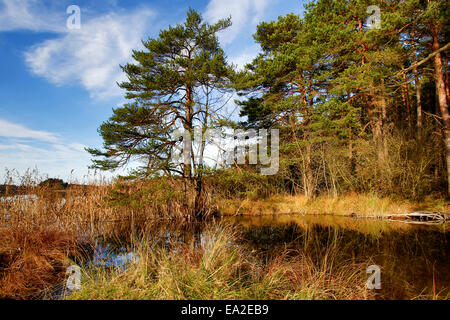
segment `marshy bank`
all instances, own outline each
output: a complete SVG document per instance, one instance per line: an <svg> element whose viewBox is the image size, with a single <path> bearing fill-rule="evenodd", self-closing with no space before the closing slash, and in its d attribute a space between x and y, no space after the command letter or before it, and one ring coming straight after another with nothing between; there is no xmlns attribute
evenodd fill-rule
<svg viewBox="0 0 450 320"><path fill-rule="evenodd" d="M75 264L82 266L82 289L67 298L100 299L432 299L448 299L450 285L448 224L437 226L416 226L393 222L345 217L346 213L383 211L391 214L396 203L391 200L359 195L338 199L320 197L313 201L304 201L301 196L269 195L263 201L250 196L227 199L221 190L208 190L206 201L210 211L210 219L201 222L191 218L193 207L189 191L176 179L133 182L119 181L113 185L100 183L86 187L73 185L56 192L45 186L33 186L26 190L28 195L14 195L0 200L0 294L1 298L34 299L63 297L68 267ZM369 276L366 271L369 265L379 265L382 272L382 290L368 290L365 285ZM429 208L446 209L444 201L435 200L420 204L414 203L404 204L398 212ZM215 217L217 213L223 213L223 218Z"/></svg>
<svg viewBox="0 0 450 320"><path fill-rule="evenodd" d="M218 200L218 206L222 215L229 216L239 215L248 216L254 216L280 214L307 215L326 215L349 216L372 217L384 217L422 211L445 213L450 213L450 203L444 199L427 198L420 201L414 201L406 199L398 199L373 195L357 194L349 194L337 197L327 196L319 196L313 199L300 195L276 195L270 196L264 199L254 199L250 198L240 199L222 199Z"/></svg>
<svg viewBox="0 0 450 320"><path fill-rule="evenodd" d="M126 299L450 299L450 249L449 226L417 226L384 221L333 216L306 216L278 215L254 217L230 217L203 222L132 221L105 222L97 225L97 235L87 247L83 241L64 240L56 235L45 241L50 236L41 230L33 230L35 237L22 242L30 233L21 233L22 238L10 245L22 248L12 264L2 270L1 292L3 297L11 298ZM81 290L65 296L66 268L74 264L81 266ZM377 265L381 270L381 290L370 290L366 287L367 267Z"/></svg>
<svg viewBox="0 0 450 320"><path fill-rule="evenodd" d="M358 220L344 217L318 216L297 217L287 216L258 217L230 217L205 223L175 224L153 224L138 223L123 234L118 233L98 238L98 245L102 250L103 263L99 263L100 259L94 259L95 263L86 263L82 269L82 289L66 298L73 299L412 299L450 299L449 241L448 226L435 227L413 226L370 220ZM374 264L381 268L381 290L369 290L366 286L367 268ZM118 257L131 256L139 259L131 259L120 268L110 262ZM110 226L111 230L119 230L117 224Z"/></svg>

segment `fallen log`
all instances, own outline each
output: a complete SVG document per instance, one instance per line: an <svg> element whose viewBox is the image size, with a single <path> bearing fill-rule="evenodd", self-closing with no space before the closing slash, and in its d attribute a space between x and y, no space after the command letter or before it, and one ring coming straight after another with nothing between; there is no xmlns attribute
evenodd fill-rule
<svg viewBox="0 0 450 320"><path fill-rule="evenodd" d="M398 223L401 223L414 225L418 225L437 226L435 225L443 226L447 226L447 224L443 221L421 221L407 220L391 219L387 219L387 221Z"/></svg>
<svg viewBox="0 0 450 320"><path fill-rule="evenodd" d="M412 212L414 213L400 214L395 214L384 216L388 219L393 220L407 220L422 221L445 222L450 221L450 215L448 214L436 212Z"/></svg>

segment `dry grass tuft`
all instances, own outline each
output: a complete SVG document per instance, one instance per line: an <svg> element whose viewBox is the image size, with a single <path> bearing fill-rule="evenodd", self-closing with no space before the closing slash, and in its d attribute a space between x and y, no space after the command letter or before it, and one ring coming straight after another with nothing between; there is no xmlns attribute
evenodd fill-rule
<svg viewBox="0 0 450 320"><path fill-rule="evenodd" d="M69 257L74 257L80 254L81 248L77 244L73 236L66 232L62 232L52 228L38 227L28 229L20 228L0 228L0 298L19 299L41 298L47 293L50 287L64 278L65 271L70 262Z"/></svg>
<svg viewBox="0 0 450 320"><path fill-rule="evenodd" d="M331 249L324 255L316 259L305 251L284 250L267 257L262 256L262 252L253 251L237 245L239 234L233 228L225 226L204 231L200 243L181 244L169 249L165 247L155 248L145 244L145 240L136 250L139 261L130 265L126 270L106 270L96 267L84 269L82 290L75 293L68 299L107 299L196 300L244 300L251 299L258 300L275 299L279 300L290 299L373 299L374 293L365 288L365 266L342 260L339 255L338 248Z"/></svg>

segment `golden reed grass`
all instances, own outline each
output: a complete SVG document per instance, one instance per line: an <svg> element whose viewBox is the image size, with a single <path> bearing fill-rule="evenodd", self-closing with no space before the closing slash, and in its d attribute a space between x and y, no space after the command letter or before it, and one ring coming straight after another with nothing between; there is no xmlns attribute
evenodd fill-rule
<svg viewBox="0 0 450 320"><path fill-rule="evenodd" d="M65 271L70 262L68 257L74 257L80 254L82 249L77 244L72 234L55 229L55 228L36 227L30 228L16 227L0 228L0 298L20 299L41 298L48 294L48 290L56 283L62 280L65 276Z"/></svg>
<svg viewBox="0 0 450 320"><path fill-rule="evenodd" d="M88 267L83 270L83 285L80 291L73 294L69 299L132 299L209 300L284 299L374 299L374 293L365 287L365 266L341 260L338 250L329 250L318 259L301 250L284 250L267 256L235 243L239 243L239 232L234 227L225 225L216 225L203 230L201 242L174 243L172 248L149 246L147 240L139 241L140 245L134 250L139 258L137 262L131 262L126 270L116 270L107 271L103 268Z"/></svg>
<svg viewBox="0 0 450 320"><path fill-rule="evenodd" d="M387 214L394 214L409 213L417 211L425 211L450 213L450 203L444 199L426 199L421 202L380 197L374 195L356 194L352 193L337 197L323 196L319 196L313 199L308 198L302 195L285 195L281 194L270 196L265 199L217 199L217 204L221 213L228 216L238 215L257 216L262 215L285 214L320 215L329 215L350 216L354 215L372 217L381 217Z"/></svg>
<svg viewBox="0 0 450 320"><path fill-rule="evenodd" d="M46 288L61 279L69 261L68 257L78 255L82 249L79 245L81 239L85 242L92 242L95 237L108 232L118 234L114 222L123 222L123 225L129 225L136 221L140 221L145 225L146 220L189 220L193 215L193 189L176 179L155 179L151 181L117 181L113 183L102 181L88 185L70 184L64 189L54 189L50 184L42 184L42 179L30 174L20 178L20 187L3 188L4 193L0 197L0 298L22 299L42 297Z"/></svg>
<svg viewBox="0 0 450 320"><path fill-rule="evenodd" d="M148 221L159 221L164 225L169 220L190 220L194 206L194 192L192 186L185 185L178 179L156 179L149 181L118 181L113 184L103 181L88 185L72 184L63 190L55 190L47 185L24 179L18 191L0 199L0 298L26 299L43 297L53 285L61 280L71 257L84 254L80 239L89 242L99 235L135 232L127 227L138 221L144 226L152 226ZM183 254L164 253L172 259L152 259L158 262L142 267L146 270L151 266L174 284L174 290L180 287L185 279L189 280L192 288L202 283L211 294L197 298L228 298L251 297L260 299L267 298L354 298L363 299L370 298L366 290L354 284L354 267L343 264L331 269L327 265L310 261L304 253L295 255L282 253L262 266L249 252L234 252L219 243L229 242L230 237L220 236L225 240L214 245L216 254L222 251L228 255L219 259L208 250L200 252L194 248L188 247L184 250L174 251ZM278 205L284 201L284 206L315 208L314 204L280 196L267 199L265 206L273 213ZM218 210L236 212L230 204L211 197L207 189L205 202L213 215ZM153 298L183 298L196 297L194 293L182 295L173 291L169 294L164 293L162 280L158 280L158 294ZM238 213L247 214L258 214L262 212L254 203ZM333 201L322 207L331 209L345 206L342 201L332 206ZM237 280L240 287L227 291L220 291ZM170 278L166 270L172 270L181 277ZM366 206L373 209L378 206L378 202L374 200ZM337 261L330 253L325 261ZM353 198L355 204L367 198ZM233 274L222 274L226 270L235 270ZM126 222L120 224L120 231L115 222ZM220 273L222 278L211 277ZM157 265L166 266L158 270ZM231 260L233 268L228 267ZM282 288L292 288L287 291Z"/></svg>

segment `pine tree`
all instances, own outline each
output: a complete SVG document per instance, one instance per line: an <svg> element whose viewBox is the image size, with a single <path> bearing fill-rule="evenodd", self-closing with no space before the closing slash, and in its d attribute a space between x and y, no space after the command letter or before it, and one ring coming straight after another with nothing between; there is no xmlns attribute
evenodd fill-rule
<svg viewBox="0 0 450 320"><path fill-rule="evenodd" d="M176 130L183 129L192 137L196 128L203 130L217 120L218 114L214 112L220 107L214 103L220 101L220 96L227 91L234 70L227 64L225 55L218 42L217 33L231 26L231 19L224 19L213 25L204 22L200 14L191 9L187 14L187 18L185 22L161 31L158 38L142 41L145 49L141 51L133 51L134 62L121 67L129 79L118 86L126 90L126 98L132 102L113 110L113 114L109 120L101 125L99 131L104 141L104 150L94 149L87 150L95 157L93 167L105 170L114 170L136 160L144 162L135 174L143 175L178 174L189 180L196 179L198 197L201 197L201 173L193 156L192 142L185 138L183 142L174 136ZM184 149L190 151L190 157L185 158L184 164L179 165L171 161L179 149L180 143L184 143Z"/></svg>
<svg viewBox="0 0 450 320"><path fill-rule="evenodd" d="M361 185L355 179L357 172L366 170L364 162L357 165L355 146L371 137L376 151L376 164L368 175L368 190L373 190L374 179L378 179L380 188L392 189L398 182L391 171L392 161L389 157L393 147L388 140L394 133L402 135L408 141L401 154L424 152L423 140L431 137L414 134L415 128L423 126L423 115L425 111L435 112L428 107L435 102L429 85L430 73L418 67L417 61L432 53L435 62L441 61L434 52L445 44L446 27L444 2L436 0L433 5L417 0L395 1L351 0L318 0L308 4L303 19L291 13L275 21L260 23L254 38L261 45L262 53L239 76L235 86L248 100L241 102L241 115L248 117L247 126L279 126L284 134L285 161L292 177L299 169L304 177L302 185L306 195L312 196L314 186L323 185L328 189L330 184L335 195L337 187L337 171L346 184ZM442 106L448 87L447 64L442 64L434 69L439 71L440 79L435 88L441 88L438 98ZM328 149L340 154L346 147L348 152L334 169L323 160ZM379 27L373 28L367 17L371 14L366 10L374 4L380 9L381 19ZM416 96L416 113L412 112L414 92ZM441 30L437 36L433 36L433 25ZM386 174L391 174L391 183L382 177ZM439 13L429 11L437 5L440 9ZM408 176L407 169L395 174L403 175ZM336 162L337 154L334 159L328 155L329 162ZM438 40L433 49L430 40ZM300 157L292 150L302 150ZM427 165L427 170L431 170L435 163ZM432 78L439 79L437 71ZM349 163L345 168L341 165L345 162ZM421 83L428 85L422 89ZM317 176L323 170L322 177Z"/></svg>

